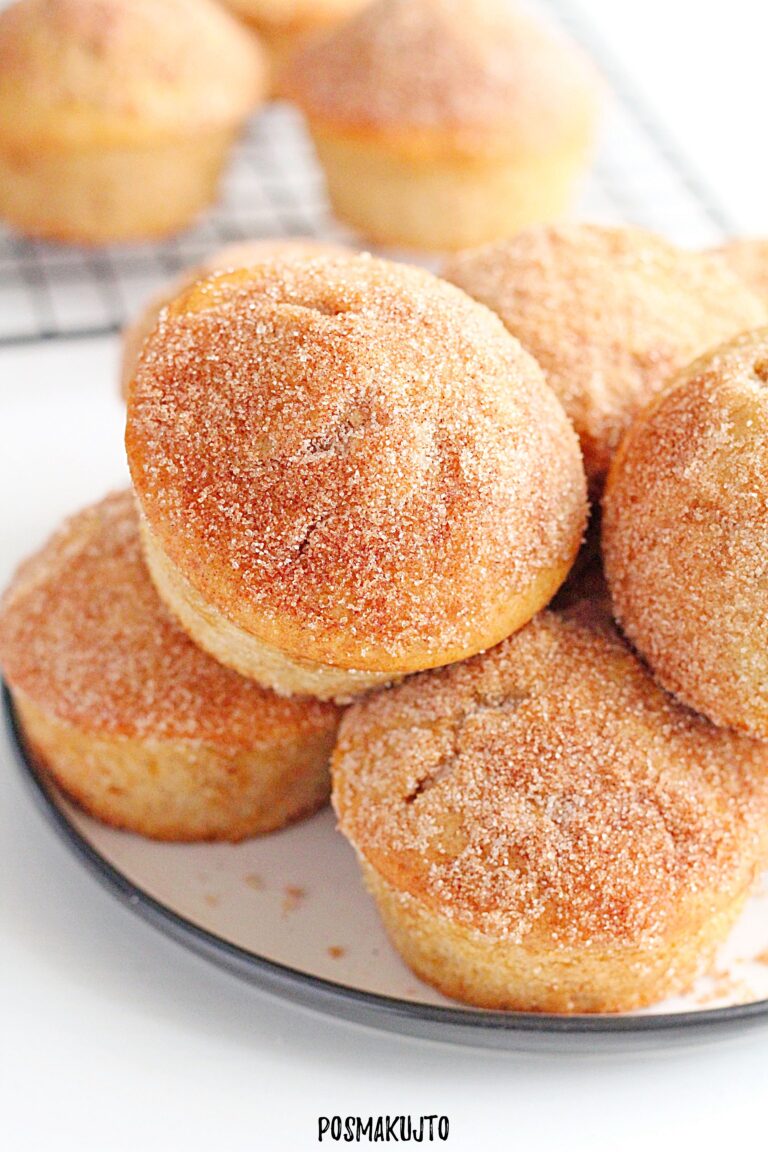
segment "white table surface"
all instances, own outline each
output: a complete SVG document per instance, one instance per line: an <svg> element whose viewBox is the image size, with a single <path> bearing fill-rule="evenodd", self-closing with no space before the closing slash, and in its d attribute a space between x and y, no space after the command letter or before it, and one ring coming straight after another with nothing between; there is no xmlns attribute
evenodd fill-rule
<svg viewBox="0 0 768 1152"><path fill-rule="evenodd" d="M768 1070L768 1027L694 1048L634 1056L492 1054L401 1039L334 1022L273 1000L192 956L117 905L74 861L33 808L1 744L0 748L0 1148L95 1151L179 1149L221 1152L300 1150L316 1147L319 1114L446 1113L451 1119L450 1149L674 1147L751 1146L763 1128ZM743 229L768 231L768 194L765 152L765 48L768 19L758 1L711 5L682 1L581 0L581 7L602 21L605 37ZM0 359L0 463L11 484L1 490L0 579L4 583L15 561L40 540L62 515L123 481L122 412L115 392L116 342L107 338L4 350ZM32 469L27 445L31 436L50 446L50 470ZM89 425L68 420L62 392L88 402ZM35 398L35 427L29 427L29 397ZM44 510L30 517L24 510L29 502Z"/></svg>

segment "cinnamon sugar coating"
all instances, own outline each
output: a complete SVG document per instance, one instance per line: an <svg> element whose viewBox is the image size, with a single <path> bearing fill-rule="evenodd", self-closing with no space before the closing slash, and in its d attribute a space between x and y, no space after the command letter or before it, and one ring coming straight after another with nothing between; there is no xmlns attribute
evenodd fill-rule
<svg viewBox="0 0 768 1152"><path fill-rule="evenodd" d="M606 571L617 619L668 689L718 723L768 738L768 391L768 329L764 328L744 335L701 358L679 376L672 390L634 424L613 464L604 499L603 543Z"/></svg>
<svg viewBox="0 0 768 1152"><path fill-rule="evenodd" d="M585 512L584 479L575 435L536 365L493 315L454 288L419 269L352 254L346 257L264 262L257 267L201 281L166 310L145 348L129 399L126 441L133 481L153 539L200 596L251 635L291 656L352 669L408 670L455 659L494 643L512 601L527 594L541 572L567 570L582 534Z"/></svg>
<svg viewBox="0 0 768 1152"><path fill-rule="evenodd" d="M162 606L143 563L138 533L138 519L132 492L120 492L69 519L37 554L22 564L4 596L0 610L0 659L10 687L52 719L96 736L207 744L232 750L250 750L263 744L331 734L340 714L334 706L313 700L284 700L227 670L194 646Z"/></svg>
<svg viewBox="0 0 768 1152"><path fill-rule="evenodd" d="M717 256L684 251L653 234L636 229L599 227L585 224L534 228L510 240L457 255L448 263L446 277L497 312L509 330L539 362L579 433L591 489L598 493L615 449L635 414L670 383L673 375L706 349L766 320L765 306Z"/></svg>
<svg viewBox="0 0 768 1152"><path fill-rule="evenodd" d="M151 298L140 314L123 332L123 352L121 372L121 391L126 397L144 342L155 326L163 308L198 279L214 271L244 267L272 256L307 258L315 255L338 253L344 250L339 246L302 237L282 238L264 238L234 242L214 251L199 264L185 271L163 290Z"/></svg>
<svg viewBox="0 0 768 1152"><path fill-rule="evenodd" d="M471 154L495 152L539 155L568 139L591 134L596 112L596 81L591 66L574 45L516 5L497 0L377 0L329 36L299 52L283 79L283 87L314 122L397 141L399 147L424 147L428 140L448 150Z"/></svg>
<svg viewBox="0 0 768 1152"><path fill-rule="evenodd" d="M613 977L631 960L646 966L676 939L697 938L703 927L749 887L764 850L768 786L768 753L764 745L716 728L668 697L610 628L588 626L546 611L501 645L457 667L428 673L353 705L342 722L333 764L335 805L342 830L381 883L401 896L404 910L416 906L435 916L433 932L446 922L525 949L522 986L507 991L507 1004L525 1006L525 963L535 984L537 957L549 966L561 950L569 965L614 956ZM581 1003L600 1003L600 986L584 1001L592 967L568 976L575 1001L561 991L566 1011ZM653 994L660 994L681 976L670 969L666 984L654 981ZM486 1002L482 988L473 989L476 1002ZM635 988L624 992L634 1004Z"/></svg>
<svg viewBox="0 0 768 1152"><path fill-rule="evenodd" d="M238 123L263 94L266 82L265 64L256 40L212 0L20 0L0 12L0 139L32 137L39 142L55 139L72 145L98 132L101 145L150 139L155 135L226 127Z"/></svg>

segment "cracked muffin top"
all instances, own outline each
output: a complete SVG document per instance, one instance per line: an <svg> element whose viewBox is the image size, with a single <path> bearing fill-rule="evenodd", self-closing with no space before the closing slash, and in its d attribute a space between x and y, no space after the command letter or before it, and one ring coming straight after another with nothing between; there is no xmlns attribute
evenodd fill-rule
<svg viewBox="0 0 768 1152"><path fill-rule="evenodd" d="M145 347L130 393L126 441L132 477L150 536L203 599L260 640L300 658L385 670L450 661L502 639L511 601L528 593L538 574L569 563L584 527L585 482L575 433L535 362L488 309L422 269L353 254L272 261L201 280L166 309Z"/></svg>
<svg viewBox="0 0 768 1152"><path fill-rule="evenodd" d="M699 901L709 901L712 891L738 893L752 878L764 851L768 788L768 751L764 744L718 729L668 696L618 636L605 613L586 624L578 610L573 617L544 612L496 648L452 668L423 674L353 705L343 718L333 762L333 799L342 830L360 854L397 891L415 897L441 916L500 939L534 942L538 938L562 948L615 942L630 946L664 938Z"/></svg>

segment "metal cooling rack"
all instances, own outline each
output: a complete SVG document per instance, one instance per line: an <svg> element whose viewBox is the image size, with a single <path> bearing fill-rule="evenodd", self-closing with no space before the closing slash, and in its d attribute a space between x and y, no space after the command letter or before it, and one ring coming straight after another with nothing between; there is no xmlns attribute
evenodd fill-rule
<svg viewBox="0 0 768 1152"><path fill-rule="evenodd" d="M256 117L241 142L225 179L221 201L196 227L171 240L158 244L88 250L24 240L0 228L0 345L116 331L164 281L224 243L249 238L294 235L353 240L330 216L319 169L298 115L291 107L275 104ZM601 146L578 211L589 219L632 223L658 230L688 245L707 245L732 230L720 207L699 183L661 127L651 120L593 32L563 0L548 0L560 21L588 49L613 89L614 97L606 116Z"/></svg>

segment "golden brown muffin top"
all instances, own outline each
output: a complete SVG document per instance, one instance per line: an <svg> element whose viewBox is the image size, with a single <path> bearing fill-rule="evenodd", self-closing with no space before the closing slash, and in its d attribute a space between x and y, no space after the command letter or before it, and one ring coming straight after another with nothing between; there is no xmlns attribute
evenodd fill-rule
<svg viewBox="0 0 768 1152"><path fill-rule="evenodd" d="M151 298L138 317L124 329L121 375L121 392L126 396L144 342L156 324L162 309L180 293L199 279L214 271L245 267L273 256L303 259L322 254L335 254L345 251L341 246L302 237L289 238L275 237L234 242L212 252L199 264L182 272L173 282Z"/></svg>
<svg viewBox="0 0 768 1152"><path fill-rule="evenodd" d="M457 658L495 630L512 597L527 592L535 574L569 560L584 525L584 476L573 430L537 366L489 311L424 270L360 255L302 260L275 260L201 281L167 309L146 345L130 392L126 441L134 484L152 536L200 595L251 634L293 656L349 667L397 670L412 659Z"/></svg>
<svg viewBox="0 0 768 1152"><path fill-rule="evenodd" d="M426 137L442 136L452 147L540 154L574 130L581 137L596 114L596 81L588 61L560 33L504 0L377 0L332 33L299 53L284 79L284 88L314 121L346 130L396 135L405 145L414 132L420 147Z"/></svg>
<svg viewBox="0 0 768 1152"><path fill-rule="evenodd" d="M265 92L266 71L260 47L254 37L211 0L20 0L0 12L0 134L3 138L32 136L39 142L49 139L73 143L97 136L104 143L141 141L161 134L226 127L239 123Z"/></svg>
<svg viewBox="0 0 768 1152"><path fill-rule="evenodd" d="M38 553L21 565L0 604L0 661L11 688L26 695L41 709L64 722L98 734L153 740L213 742L234 748L253 748L264 742L328 731L341 713L335 706L310 699L283 699L228 670L197 648L170 616L158 598L142 560L135 503L131 492L121 491L69 519Z"/></svg>
<svg viewBox="0 0 768 1152"><path fill-rule="evenodd" d="M618 620L668 688L717 722L761 733L768 723L768 327L742 335L696 361L676 379L674 387L633 425L612 466L604 498L603 543L607 575Z"/></svg>
<svg viewBox="0 0 768 1152"><path fill-rule="evenodd" d="M546 611L499 646L454 668L424 674L352 706L343 719L333 760L334 802L342 830L365 860L397 890L409 893L439 914L497 938L523 942L541 937L563 947L646 943L676 929L693 903L705 907L712 890L739 892L757 868L768 808L768 748L717 728L671 701L611 629L588 627Z"/></svg>
<svg viewBox="0 0 768 1152"><path fill-rule="evenodd" d="M599 490L615 449L636 412L668 385L674 374L709 347L766 321L765 305L716 256L682 250L658 236L640 229L577 224L532 228L513 239L461 253L449 261L445 277L494 310L538 362L572 420L581 441L587 474L594 490Z"/></svg>
<svg viewBox="0 0 768 1152"><path fill-rule="evenodd" d="M730 268L768 305L768 238L744 238L734 239L714 252L725 259Z"/></svg>

